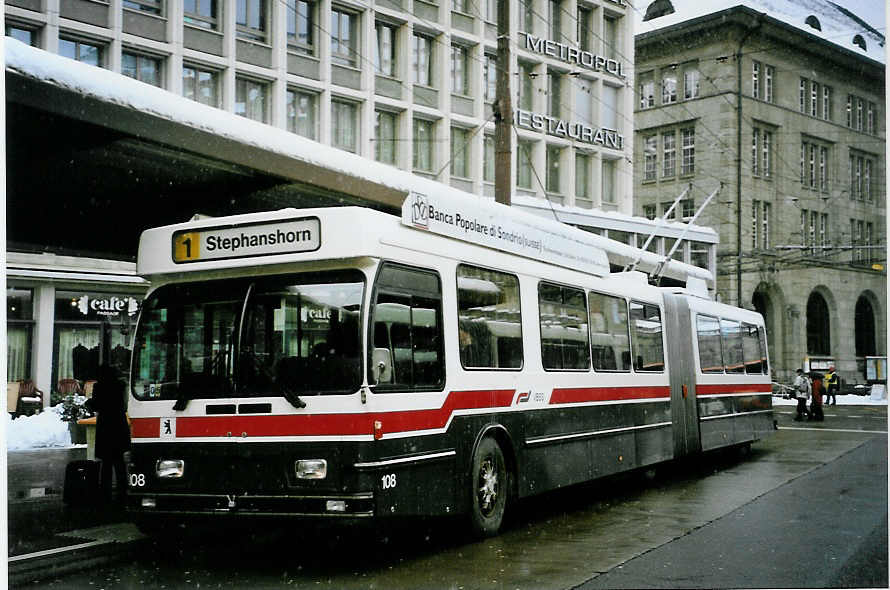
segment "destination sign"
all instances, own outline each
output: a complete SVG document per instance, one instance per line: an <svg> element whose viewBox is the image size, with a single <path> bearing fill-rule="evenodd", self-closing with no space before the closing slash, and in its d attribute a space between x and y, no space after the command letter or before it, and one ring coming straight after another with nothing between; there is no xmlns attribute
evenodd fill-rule
<svg viewBox="0 0 890 590"><path fill-rule="evenodd" d="M305 252L317 250L320 246L320 222L318 218L299 219L180 231L173 234L172 254L174 262L180 263Z"/></svg>

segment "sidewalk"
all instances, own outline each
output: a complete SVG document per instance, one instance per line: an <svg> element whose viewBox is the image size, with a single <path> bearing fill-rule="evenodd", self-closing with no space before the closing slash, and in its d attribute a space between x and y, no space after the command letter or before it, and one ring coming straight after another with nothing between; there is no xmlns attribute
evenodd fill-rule
<svg viewBox="0 0 890 590"><path fill-rule="evenodd" d="M75 448L43 449L23 452L14 450L8 453L8 539L9 549L8 564L10 585L19 585L112 561L131 548L133 543L144 538L133 524L129 523L122 507L108 504L74 506L63 504L62 497L65 465L70 461L81 458L82 449Z"/></svg>

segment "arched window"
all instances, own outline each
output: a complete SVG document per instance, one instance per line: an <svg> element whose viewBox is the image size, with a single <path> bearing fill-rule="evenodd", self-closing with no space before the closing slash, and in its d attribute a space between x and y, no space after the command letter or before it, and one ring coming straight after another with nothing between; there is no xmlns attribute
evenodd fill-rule
<svg viewBox="0 0 890 590"><path fill-rule="evenodd" d="M674 13L675 10L670 0L656 0L647 7L646 13L643 19L644 22L663 16Z"/></svg>
<svg viewBox="0 0 890 590"><path fill-rule="evenodd" d="M755 291L752 297L752 303L755 310L763 316L767 335L771 335L773 326L772 317L772 303L769 296L764 291Z"/></svg>
<svg viewBox="0 0 890 590"><path fill-rule="evenodd" d="M853 40L853 44L857 45L858 46L863 50L867 50L867 47L866 42L863 36L859 34L858 34L854 36Z"/></svg>
<svg viewBox="0 0 890 590"><path fill-rule="evenodd" d="M806 18L805 23L815 29L821 31L821 25L817 17L813 15L810 15Z"/></svg>
<svg viewBox="0 0 890 590"><path fill-rule="evenodd" d="M857 357L871 356L876 354L876 346L874 314L872 306L869 300L864 296L860 296L856 303L855 312L855 353Z"/></svg>
<svg viewBox="0 0 890 590"><path fill-rule="evenodd" d="M807 353L814 355L822 355L826 356L831 354L830 329L830 319L828 306L824 298L818 293L814 292L810 296L807 303L806 328L807 338Z"/></svg>

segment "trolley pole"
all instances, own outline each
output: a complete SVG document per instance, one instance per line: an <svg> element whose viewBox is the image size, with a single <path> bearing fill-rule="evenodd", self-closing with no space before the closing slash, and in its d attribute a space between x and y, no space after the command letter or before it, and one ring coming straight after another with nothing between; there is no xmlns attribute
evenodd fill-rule
<svg viewBox="0 0 890 590"><path fill-rule="evenodd" d="M510 22L509 0L497 0L498 18L498 37L496 94L494 108L495 132L495 202L511 205L511 191L512 171L511 167L512 145L512 126L513 114L511 101L510 82L511 77Z"/></svg>

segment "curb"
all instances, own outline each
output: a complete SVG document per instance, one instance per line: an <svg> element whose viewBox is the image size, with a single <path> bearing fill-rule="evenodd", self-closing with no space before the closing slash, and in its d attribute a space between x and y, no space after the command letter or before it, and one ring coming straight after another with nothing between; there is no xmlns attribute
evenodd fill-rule
<svg viewBox="0 0 890 590"><path fill-rule="evenodd" d="M80 571L103 566L124 558L136 547L146 541L147 537L137 532L131 524L100 527L86 531L74 531L57 535L85 538L95 538L91 541L17 556L9 556L8 561L8 582L10 587L48 580Z"/></svg>

